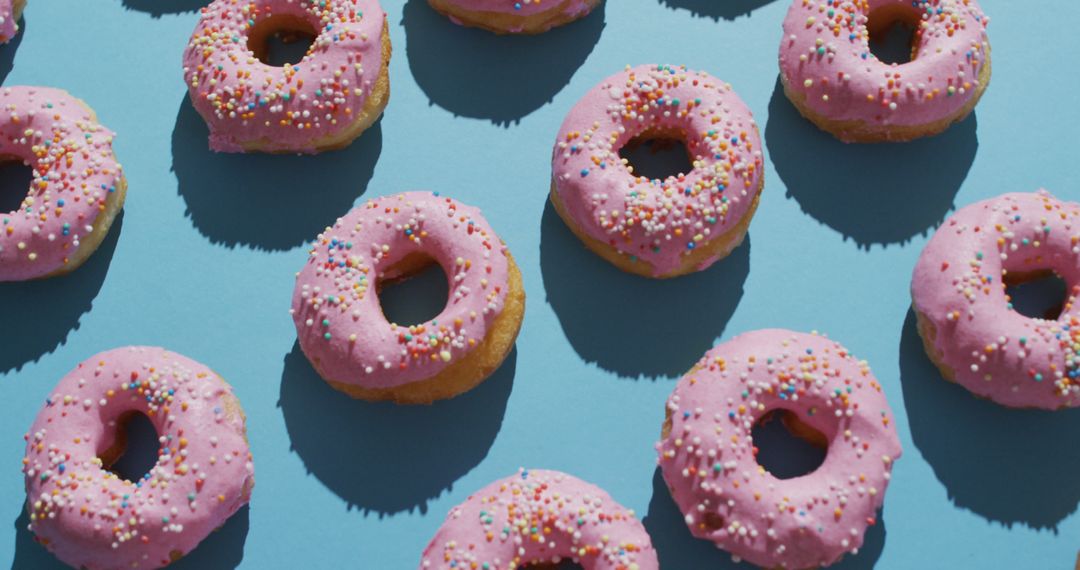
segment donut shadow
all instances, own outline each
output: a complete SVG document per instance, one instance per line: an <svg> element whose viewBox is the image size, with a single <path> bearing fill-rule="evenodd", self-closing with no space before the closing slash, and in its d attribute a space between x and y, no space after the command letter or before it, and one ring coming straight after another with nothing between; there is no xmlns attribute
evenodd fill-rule
<svg viewBox="0 0 1080 570"><path fill-rule="evenodd" d="M1080 498L1080 480L1075 476L1080 469L1080 454L1071 451L1063 436L1080 432L1080 409L1053 411L1011 409L977 397L959 385L946 381L926 354L918 332L914 312L909 309L904 323L899 350L899 361L904 403L914 443L956 506L1008 527L1018 523L1037 529L1049 529L1056 533L1058 524L1076 511Z"/></svg>
<svg viewBox="0 0 1080 570"><path fill-rule="evenodd" d="M769 106L765 137L770 158L787 190L787 196L796 200L804 212L868 250L872 245L902 244L939 226L954 205L954 199L972 166L978 146L976 114L972 114L940 135L904 143L856 144L843 143L802 117L786 96L778 78Z"/></svg>
<svg viewBox="0 0 1080 570"><path fill-rule="evenodd" d="M172 138L173 169L178 182L178 191L187 204L186 214L199 232L213 243L231 247L245 247L258 250L283 251L302 245L348 211L366 189L382 150L381 121L377 122L347 148L315 155L275 155L260 153L219 153L209 150L207 125L185 96L179 110Z"/></svg>
<svg viewBox="0 0 1080 570"><path fill-rule="evenodd" d="M426 514L428 502L439 496L485 458L502 424L516 369L517 349L512 350L500 368L478 387L463 395L427 406L411 406L355 400L335 390L318 376L296 343L290 353L285 356L279 404L283 414L293 451L300 457L309 473L353 508L382 517L416 509Z"/></svg>
<svg viewBox="0 0 1080 570"><path fill-rule="evenodd" d="M90 311L107 275L122 230L124 213L121 209L108 233L98 248L83 265L66 275L41 280L0 283L0 313L8 323L22 323L20 333L7 335L0 351L0 374L15 371L62 346L71 332L78 329L81 317Z"/></svg>
<svg viewBox="0 0 1080 570"><path fill-rule="evenodd" d="M753 11L770 3L775 0L660 0L661 4L674 9L688 10L696 16L711 18L715 20L734 20L741 16L750 16Z"/></svg>
<svg viewBox="0 0 1080 570"><path fill-rule="evenodd" d="M239 566L243 558L243 550L249 528L249 508L246 504L239 510L219 529L213 532L190 553L178 561L168 566L172 570L233 570ZM28 530L29 518L25 508L21 508L20 513L15 522L15 545L12 569L63 570L70 568L37 543L32 533Z"/></svg>
<svg viewBox="0 0 1080 570"><path fill-rule="evenodd" d="M190 12L194 12L209 4L211 0L122 0L122 4L126 10L144 12L149 14L155 18L160 18L164 15L169 14L177 14Z"/></svg>
<svg viewBox="0 0 1080 570"><path fill-rule="evenodd" d="M582 359L624 377L637 378L678 377L687 371L720 337L738 305L750 267L750 239L748 234L743 244L708 270L672 279L656 280L625 273L589 250L574 236L548 200L541 221L540 263L547 301L554 311L570 344Z"/></svg>
<svg viewBox="0 0 1080 570"><path fill-rule="evenodd" d="M403 24L407 35L406 54L414 79L432 103L458 116L483 119L507 127L548 103L564 87L593 50L605 26L603 3L583 19L538 35L497 35L484 30L457 25L431 8L425 0L408 0L404 7Z"/></svg>
<svg viewBox="0 0 1080 570"><path fill-rule="evenodd" d="M654 471L653 492L643 524L649 533L659 558L660 568L706 568L730 570L752 570L758 567L746 562L734 562L731 555L708 541L695 538L687 527L683 515L671 496L659 467ZM847 554L836 564L829 566L830 570L872 570L880 557L884 548L886 533L883 512L878 512L877 523L867 529L862 547L856 555Z"/></svg>

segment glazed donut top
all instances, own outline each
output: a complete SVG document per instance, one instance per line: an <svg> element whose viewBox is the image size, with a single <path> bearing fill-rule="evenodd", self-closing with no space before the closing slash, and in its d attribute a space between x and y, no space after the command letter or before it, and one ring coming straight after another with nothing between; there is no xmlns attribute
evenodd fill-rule
<svg viewBox="0 0 1080 570"><path fill-rule="evenodd" d="M589 236L650 264L657 276L679 267L682 258L701 243L731 230L750 210L762 184L764 172L760 138L752 114L730 86L705 73L667 65L643 65L616 74L590 90L570 112L560 130L553 155L553 178L557 191L569 214ZM695 163L690 172L658 181L632 175L618 152L623 146L636 137L683 139Z"/></svg>
<svg viewBox="0 0 1080 570"><path fill-rule="evenodd" d="M482 12L504 14L511 14L519 16L529 16L550 11L555 8L561 8L563 13L570 16L583 15L591 10L589 3L584 0L448 0L451 4L472 12Z"/></svg>
<svg viewBox="0 0 1080 570"><path fill-rule="evenodd" d="M63 378L49 396L26 437L27 445L24 467L31 530L56 556L73 567L94 570L120 568L159 568L189 551L247 501L253 484L253 465L245 434L243 414L229 386L208 367L161 348L127 347L94 355ZM118 423L132 413L144 413L156 427L160 443L157 463L140 481L129 482L104 469L100 456L116 452Z"/></svg>
<svg viewBox="0 0 1080 570"><path fill-rule="evenodd" d="M815 113L837 121L910 126L932 123L960 112L976 95L982 69L989 64L990 48L985 30L989 21L975 0L794 0L783 23L784 36L780 50L780 66L787 88ZM879 10L896 13L915 12L918 19L913 60L894 66L880 61L870 52L868 24L871 15Z"/></svg>
<svg viewBox="0 0 1080 570"><path fill-rule="evenodd" d="M658 570L659 564L649 536L632 511L621 506L600 488L561 472L538 470L520 470L517 474L495 482L469 497L464 503L452 509L444 523L423 554L420 570L453 569L512 570L534 564L555 562L561 559L574 559L586 570Z"/></svg>
<svg viewBox="0 0 1080 570"><path fill-rule="evenodd" d="M13 157L29 164L33 171L33 178L28 194L17 210L0 214L0 281L15 281L42 277L63 270L80 246L81 240L93 232L98 218L106 208L107 199L121 188L123 180L122 170L113 153L113 133L98 123L94 114L84 103L61 90L41 87L14 86L0 89L0 157Z"/></svg>
<svg viewBox="0 0 1080 570"><path fill-rule="evenodd" d="M210 126L210 147L217 151L242 152L239 142L262 139L267 150L314 152L316 141L340 134L358 117L381 70L385 15L377 0L216 0L204 9L183 56L184 74L194 106ZM308 53L299 63L271 67L258 60L247 44L250 30L271 20L301 19L319 32Z"/></svg>
<svg viewBox="0 0 1080 570"><path fill-rule="evenodd" d="M485 339L507 298L509 262L506 248L477 209L431 192L409 192L367 201L338 220L314 241L307 263L298 276L291 309L302 348L324 376L337 382L375 388L395 387L431 377L462 358ZM415 261L419 256L436 261L449 276L450 292L446 308L435 318L423 324L406 326L389 323L384 316L375 290L380 280L400 277L399 264Z"/></svg>
<svg viewBox="0 0 1080 570"><path fill-rule="evenodd" d="M922 253L913 275L912 295L916 311L934 326L933 346L941 363L953 371L956 380L977 394L1008 406L1054 409L1080 406L1080 286L1080 204L1060 201L1044 190L1034 193L1011 193L963 207L936 232ZM1006 289L1007 280L1033 277L1052 270L1069 285L1069 293L1058 320L1029 318L1011 309Z"/></svg>
<svg viewBox="0 0 1080 570"><path fill-rule="evenodd" d="M4 43L10 41L16 34L18 30L17 20L14 13L14 0L0 0L0 43Z"/></svg>
<svg viewBox="0 0 1080 570"><path fill-rule="evenodd" d="M803 569L829 565L861 546L865 527L875 522L895 460L902 455L892 413L880 386L865 361L859 360L839 344L824 337L783 330L762 330L743 334L710 350L679 382L668 402L666 433L657 447L664 477L694 536L710 540L730 553L765 568ZM775 410L786 410L823 435L829 446L824 463L810 474L787 480L777 479L756 462L752 428L764 415Z"/></svg>

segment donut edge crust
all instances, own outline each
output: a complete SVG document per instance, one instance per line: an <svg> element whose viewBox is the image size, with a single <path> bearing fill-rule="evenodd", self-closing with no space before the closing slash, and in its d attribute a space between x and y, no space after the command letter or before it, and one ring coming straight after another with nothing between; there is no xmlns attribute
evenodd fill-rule
<svg viewBox="0 0 1080 570"><path fill-rule="evenodd" d="M82 240L80 245L70 257L67 263L60 269L39 278L44 279L62 276L72 272L85 263L104 241L126 200L127 186L127 181L121 166L118 170L119 179L116 189L106 200L105 209L101 211L94 223L94 230ZM84 101L65 92L82 106L87 112L92 121L100 125L96 112ZM116 165L120 166L119 160Z"/></svg>
<svg viewBox="0 0 1080 570"><path fill-rule="evenodd" d="M705 245L697 247L690 254L683 256L678 267L667 273L656 275L651 264L641 259L633 260L626 254L619 251L613 246L587 235L570 217L560 197L554 179L551 184L550 199L556 211L577 238L583 242L588 249L625 272L650 278L665 279L681 276L699 271L699 266L710 259L717 261L726 257L743 243L750 224L759 204L764 187L765 176L762 174L751 206L738 223L726 232L707 241Z"/></svg>
<svg viewBox="0 0 1080 570"><path fill-rule="evenodd" d="M389 101L390 93L389 66L392 53L392 47L388 24L388 17L384 17L382 36L382 57L379 74L362 108L348 128L338 134L313 140L310 153L316 154L321 152L342 149L348 146L380 118ZM242 142L240 146L245 153L262 152L272 154L296 154L295 150L277 148L272 140L261 138Z"/></svg>
<svg viewBox="0 0 1080 570"><path fill-rule="evenodd" d="M522 34L533 35L543 33L553 28L564 25L587 16L578 16L567 14L565 9L573 0L566 0L549 10L529 16L520 16L505 13L473 11L454 6L447 0L428 0L428 4L436 11L446 17L459 22L465 26L483 29L496 34ZM604 0L584 0L590 13Z"/></svg>
<svg viewBox="0 0 1080 570"><path fill-rule="evenodd" d="M319 374L334 388L354 398L369 401L392 401L399 404L430 404L436 401L451 398L475 388L497 370L514 347L524 316L526 298L521 272L511 254L507 252L508 269L507 292L503 307L483 341L472 351L431 378L390 388L367 388L330 379L320 369L318 361L309 358Z"/></svg>
<svg viewBox="0 0 1080 570"><path fill-rule="evenodd" d="M815 112L805 104L806 96L793 90L789 86L788 78L781 71L780 76L785 95L801 115L819 128L846 143L906 142L943 133L954 124L963 120L972 112L990 83L992 72L991 46L987 43L985 63L980 70L978 88L966 105L953 114L936 121L919 125L877 125L859 121L841 121L833 120Z"/></svg>

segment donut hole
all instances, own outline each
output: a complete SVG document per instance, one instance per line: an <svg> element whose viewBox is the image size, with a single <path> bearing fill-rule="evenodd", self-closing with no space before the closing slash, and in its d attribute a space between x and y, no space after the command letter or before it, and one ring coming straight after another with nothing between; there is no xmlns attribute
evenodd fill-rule
<svg viewBox="0 0 1080 570"><path fill-rule="evenodd" d="M651 130L631 138L620 150L619 154L627 168L632 174L654 180L663 180L673 176L677 177L690 172L693 168L693 158L685 142L685 134L677 131L665 131Z"/></svg>
<svg viewBox="0 0 1080 570"><path fill-rule="evenodd" d="M249 32L248 39L248 46L258 60L267 65L279 67L300 62L310 50L317 36L315 28L304 19L287 15L275 15L257 22Z"/></svg>
<svg viewBox="0 0 1080 570"><path fill-rule="evenodd" d="M159 437L155 427L147 416L138 412L131 412L121 417L116 423L116 433L114 443L98 455L105 469L130 482L134 483L144 479L158 461Z"/></svg>
<svg viewBox="0 0 1080 570"><path fill-rule="evenodd" d="M583 566L568 559L563 559L558 562L536 563L528 564L519 568L523 570L574 570L583 569Z"/></svg>
<svg viewBox="0 0 1080 570"><path fill-rule="evenodd" d="M1063 312L1067 297L1068 286L1065 280L1052 271L1042 271L1028 274L1006 275L1004 280L1009 307L1014 311L1026 317L1031 318L1050 320L1057 320Z"/></svg>
<svg viewBox="0 0 1080 570"><path fill-rule="evenodd" d="M450 283L449 278L442 266L432 258L424 254L411 254L391 265L378 279L376 288L380 304L384 315L388 321L394 324L405 326L420 324L436 318L445 308L449 298Z"/></svg>
<svg viewBox="0 0 1080 570"><path fill-rule="evenodd" d="M916 31L921 19L918 11L909 5L890 4L878 8L869 15L867 26L869 33L869 50L878 60L888 64L905 64L915 59L918 47Z"/></svg>
<svg viewBox="0 0 1080 570"><path fill-rule="evenodd" d="M704 514L701 520L702 527L711 534L727 527L727 523L725 517L718 513L709 511Z"/></svg>
<svg viewBox="0 0 1080 570"><path fill-rule="evenodd" d="M791 479L813 473L825 460L828 442L824 434L799 419L797 415L787 410L781 409L766 413L752 427L752 437L755 444L755 458L757 463L778 479Z"/></svg>
<svg viewBox="0 0 1080 570"><path fill-rule="evenodd" d="M28 195L33 178L33 171L31 167L18 160L11 157L1 157L0 162L0 212L14 212L20 208L23 201Z"/></svg>

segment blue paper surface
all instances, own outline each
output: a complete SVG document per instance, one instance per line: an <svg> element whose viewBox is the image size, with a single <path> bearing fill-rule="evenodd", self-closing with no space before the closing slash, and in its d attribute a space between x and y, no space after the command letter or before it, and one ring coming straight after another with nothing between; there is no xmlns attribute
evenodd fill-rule
<svg viewBox="0 0 1080 570"><path fill-rule="evenodd" d="M777 51L788 0L614 0L585 20L534 38L504 38L453 26L419 0L385 1L394 48L391 101L383 119L347 150L315 157L214 155L206 149L206 128L188 102L180 59L203 2L192 0L29 0L19 36L0 50L1 82L61 87L88 102L113 131L130 186L124 217L89 263L68 278L0 286L0 558L18 569L60 567L23 529L22 436L59 378L94 352L130 344L161 344L212 366L234 385L247 413L257 481L253 502L176 568L412 568L448 510L482 486L523 466L564 470L598 484L645 519L666 570L734 568L729 555L689 536L655 469L654 444L674 380L708 348L741 332L766 327L824 331L869 361L889 397L904 448L878 523L859 556L846 559L841 568L1072 568L1080 542L1079 414L1005 410L944 382L924 356L909 311L910 271L931 230L955 208L1000 193L1046 187L1063 199L1080 200L1077 137L1080 116L1076 1L983 0L993 48L993 82L974 115L939 137L902 145L844 146L800 118L778 88ZM351 401L319 380L299 351L288 312L294 273L305 263L305 242L360 200L412 189L433 189L479 207L508 244L524 274L529 306L517 347L501 370L473 393L429 407L400 407ZM592 85L628 64L678 62L729 80L755 113L766 141L767 185L746 244L707 272L657 283L622 273L582 248L547 203L551 147L564 114ZM439 290L420 283L410 294Z"/></svg>

